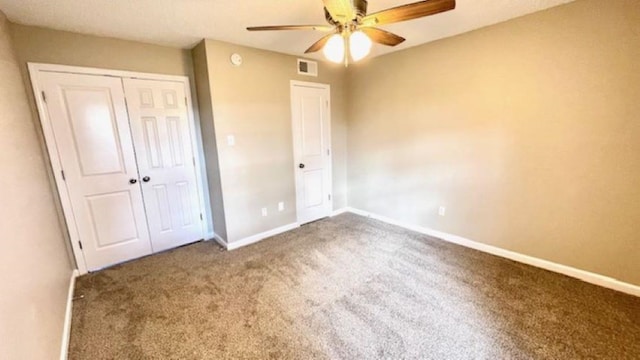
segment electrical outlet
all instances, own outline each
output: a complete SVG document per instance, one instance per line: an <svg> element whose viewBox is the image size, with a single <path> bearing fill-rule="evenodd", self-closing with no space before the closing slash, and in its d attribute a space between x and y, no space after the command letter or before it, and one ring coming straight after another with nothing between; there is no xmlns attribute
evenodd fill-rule
<svg viewBox="0 0 640 360"><path fill-rule="evenodd" d="M284 209L284 202L279 202L278 205L278 209L279 211L283 211Z"/></svg>
<svg viewBox="0 0 640 360"><path fill-rule="evenodd" d="M263 208L262 209L262 216L265 217L268 215L268 212L266 207L265 207Z"/></svg>
<svg viewBox="0 0 640 360"><path fill-rule="evenodd" d="M446 212L446 207L442 206L440 206L438 210L438 214L441 216L445 216Z"/></svg>

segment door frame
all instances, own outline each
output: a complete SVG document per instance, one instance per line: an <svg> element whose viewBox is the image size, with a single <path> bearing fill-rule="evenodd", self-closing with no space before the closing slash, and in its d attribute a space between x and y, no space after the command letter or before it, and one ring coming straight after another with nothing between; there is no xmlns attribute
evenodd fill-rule
<svg viewBox="0 0 640 360"><path fill-rule="evenodd" d="M206 236L205 217L206 211L204 195L205 195L201 165L203 155L197 139L196 126L189 79L187 76L169 75L105 69L29 62L28 69L34 97L55 181L72 247L73 253L80 275L87 274L88 272L83 252L80 246L80 239L66 183L63 177L61 160L58 153L56 141L40 85L38 76L40 72L50 72L114 77L177 82L184 84L191 139L191 144L194 156L199 203L202 216L202 232L203 240Z"/></svg>
<svg viewBox="0 0 640 360"><path fill-rule="evenodd" d="M295 80L291 80L290 83L291 121L293 153L294 186L296 201L296 223L301 224L298 212L298 203L297 199L298 193L298 186L300 178L296 159L298 159L299 153L295 143L294 122L294 95L293 91L294 87L306 87L326 90L328 94L327 99L327 118L326 116L327 143L329 154L326 158L329 200L328 201L328 216L331 216L333 209L333 178L332 174L333 156L331 133L331 87L329 84L310 82Z"/></svg>

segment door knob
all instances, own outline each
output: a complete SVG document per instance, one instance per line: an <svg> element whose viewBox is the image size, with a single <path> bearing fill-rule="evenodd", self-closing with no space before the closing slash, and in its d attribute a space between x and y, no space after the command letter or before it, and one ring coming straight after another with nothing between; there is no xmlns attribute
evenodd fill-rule
<svg viewBox="0 0 640 360"><path fill-rule="evenodd" d="M305 166L302 162L301 164L300 162L299 167L301 169L305 168Z"/></svg>
<svg viewBox="0 0 640 360"><path fill-rule="evenodd" d="M146 176L142 178L143 182L148 182L150 181L150 177L148 176Z"/></svg>
<svg viewBox="0 0 640 360"><path fill-rule="evenodd" d="M131 184L135 184L137 183L137 179L132 178L132 179L129 180L130 185Z"/></svg>

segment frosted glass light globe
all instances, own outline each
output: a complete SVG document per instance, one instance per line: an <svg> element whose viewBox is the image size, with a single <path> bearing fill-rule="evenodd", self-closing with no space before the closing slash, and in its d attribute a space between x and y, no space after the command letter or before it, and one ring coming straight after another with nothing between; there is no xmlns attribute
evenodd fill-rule
<svg viewBox="0 0 640 360"><path fill-rule="evenodd" d="M323 52L326 58L331 61L336 63L340 63L343 61L345 54L345 46L343 37L339 34L335 34L329 38L323 49Z"/></svg>
<svg viewBox="0 0 640 360"><path fill-rule="evenodd" d="M362 59L367 56L370 52L372 46L372 42L366 34L361 31L356 31L351 34L350 39L350 50L351 56L356 62Z"/></svg>

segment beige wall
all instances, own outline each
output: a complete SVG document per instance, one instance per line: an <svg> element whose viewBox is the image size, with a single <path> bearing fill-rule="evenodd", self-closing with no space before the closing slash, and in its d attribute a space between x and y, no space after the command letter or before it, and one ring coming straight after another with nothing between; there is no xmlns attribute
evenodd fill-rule
<svg viewBox="0 0 640 360"><path fill-rule="evenodd" d="M131 41L75 33L30 26L11 24L11 32L20 62L37 62L121 70L176 75L192 75L192 63L190 51L182 49L155 45Z"/></svg>
<svg viewBox="0 0 640 360"><path fill-rule="evenodd" d="M6 19L0 11L0 167L2 172L0 183L0 359L54 359L59 358L68 289L72 268L66 253L62 231L58 223L54 202L46 171L46 165L37 135L35 124L31 115L18 64L11 43Z"/></svg>
<svg viewBox="0 0 640 360"><path fill-rule="evenodd" d="M33 116L38 117L27 69L27 62L34 62L109 69L150 73L187 76L190 78L195 117L198 119L198 104L195 89L193 74L193 63L190 50L155 45L131 41L87 35L30 26L11 24L11 33L25 84L28 90L28 96ZM212 231L211 219L211 212L208 206L206 207L209 231ZM61 208L57 202L59 213L63 214ZM202 179L206 184L206 178ZM198 126L197 133L200 131Z"/></svg>
<svg viewBox="0 0 640 360"><path fill-rule="evenodd" d="M573 3L459 36L374 59L350 70L350 92L354 94L349 109L349 206L597 273L640 285L640 60L640 7L635 0L580 0ZM436 215L439 205L447 206L446 217Z"/></svg>
<svg viewBox="0 0 640 360"><path fill-rule="evenodd" d="M315 78L298 75L296 69L296 57L206 39L205 44L218 154L226 220L227 241L231 242L288 224L296 222L290 96L290 79L331 84L332 112L333 189L334 209L346 207L346 111L345 72L343 67L320 64L320 76ZM242 54L244 61L241 67L232 67L228 58L235 52ZM228 135L235 135L237 145L228 147L226 139ZM282 200L285 204L285 211L279 213L276 206ZM261 207L267 207L269 216L261 217Z"/></svg>
<svg viewBox="0 0 640 360"><path fill-rule="evenodd" d="M200 122L203 136L202 138L204 150L208 182L209 196L209 200L211 205L213 220L213 226L215 233L223 239L227 240L226 219L224 209L216 136L213 114L213 99L212 99L208 60L206 52L205 41L201 41L192 51L192 55L194 64L194 75L197 91L200 115Z"/></svg>

